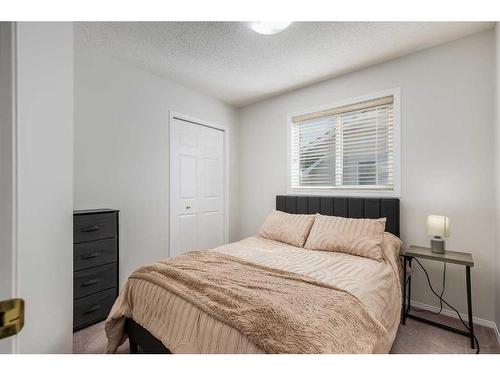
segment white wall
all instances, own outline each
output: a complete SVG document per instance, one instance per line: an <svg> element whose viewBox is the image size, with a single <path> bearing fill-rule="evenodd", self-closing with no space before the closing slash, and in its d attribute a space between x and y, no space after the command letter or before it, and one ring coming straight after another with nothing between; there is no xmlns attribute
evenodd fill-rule
<svg viewBox="0 0 500 375"><path fill-rule="evenodd" d="M73 263L72 246L73 230L72 219L73 195L73 25L69 23L23 23L17 23L17 166L17 295L26 300L25 326L18 336L17 351L24 353L72 353Z"/></svg>
<svg viewBox="0 0 500 375"><path fill-rule="evenodd" d="M450 217L452 235L447 241L447 248L473 252L475 266L472 272L474 316L494 321L494 267L492 261L495 252L494 169L494 141L492 137L494 118L494 32L488 31L450 43L266 100L242 109L240 115L240 211L245 214L240 219L240 237L254 235L265 217L274 208L275 194L286 194L286 114L396 87L401 87L402 115L402 167L401 236L405 244L428 245L429 239L425 231L425 221L428 214L442 214ZM461 310L465 312L465 272L458 266L449 265L445 298ZM414 285L414 299L425 303L436 304L436 299L431 296L421 271L417 269ZM441 266L426 262L436 286L440 282Z"/></svg>
<svg viewBox="0 0 500 375"><path fill-rule="evenodd" d="M128 63L103 56L81 48L75 48L75 132L74 141L75 159L74 166L75 208L112 207L120 210L120 285L123 285L128 275L139 266L167 257L169 238L169 150L168 127L169 109L209 122L227 126L230 134L230 218L229 238L234 241L237 236L238 199L238 132L236 111L231 107L219 101L137 68Z"/></svg>

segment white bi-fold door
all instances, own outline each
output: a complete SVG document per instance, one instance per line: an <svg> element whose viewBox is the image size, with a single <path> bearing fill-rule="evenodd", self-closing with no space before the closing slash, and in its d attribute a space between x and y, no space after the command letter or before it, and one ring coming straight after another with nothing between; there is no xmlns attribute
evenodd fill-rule
<svg viewBox="0 0 500 375"><path fill-rule="evenodd" d="M224 237L224 131L203 125L172 117L170 127L170 256L174 257L187 251L198 249L207 249L222 245Z"/></svg>

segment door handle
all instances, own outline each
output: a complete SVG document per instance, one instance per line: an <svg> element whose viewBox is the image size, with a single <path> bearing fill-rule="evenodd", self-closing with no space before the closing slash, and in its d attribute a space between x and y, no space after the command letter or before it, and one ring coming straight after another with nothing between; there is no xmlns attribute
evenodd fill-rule
<svg viewBox="0 0 500 375"><path fill-rule="evenodd" d="M24 323L24 300L19 298L0 301L0 339L15 335L23 329Z"/></svg>

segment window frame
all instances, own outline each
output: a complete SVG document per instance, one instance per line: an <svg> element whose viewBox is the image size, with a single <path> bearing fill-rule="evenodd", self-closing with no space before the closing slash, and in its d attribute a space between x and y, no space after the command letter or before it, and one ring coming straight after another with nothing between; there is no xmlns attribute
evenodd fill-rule
<svg viewBox="0 0 500 375"><path fill-rule="evenodd" d="M401 89L398 87L336 102L332 104L324 105L287 114L287 136L286 140L287 160L287 194L304 195L354 196L371 197L390 197L397 198L401 197ZM308 187L296 188L292 188L292 176L291 172L292 164L292 140L291 136L293 123L292 120L293 117L358 103L385 97L393 96L394 135L393 166L393 190L374 188L369 188L346 186L331 188L312 188Z"/></svg>

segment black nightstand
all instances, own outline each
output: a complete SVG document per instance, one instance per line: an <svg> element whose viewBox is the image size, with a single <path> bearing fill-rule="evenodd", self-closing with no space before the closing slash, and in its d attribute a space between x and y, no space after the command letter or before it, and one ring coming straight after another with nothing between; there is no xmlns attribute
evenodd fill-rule
<svg viewBox="0 0 500 375"><path fill-rule="evenodd" d="M411 318L423 322L466 336L470 338L471 346L474 350L475 345L473 329L473 323L471 289L470 268L474 266L472 255L469 253L450 251L445 251L443 254L433 253L430 248L414 246L410 246L406 252L402 256L404 260L404 276L402 322L404 326L406 322L406 318ZM411 305L411 275L407 276L407 262L411 266L413 258L418 258L442 262L458 264L465 266L466 274L467 305L468 307L468 321L470 332L446 325L409 313ZM406 305L407 285L408 287L408 307Z"/></svg>

